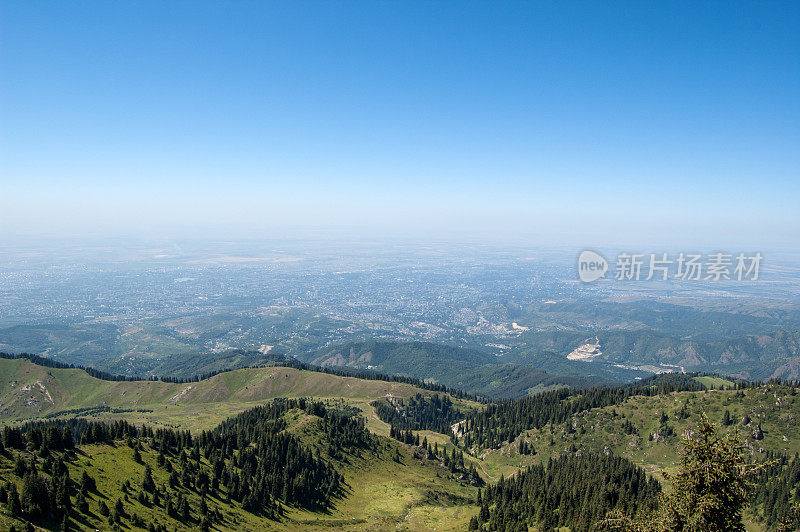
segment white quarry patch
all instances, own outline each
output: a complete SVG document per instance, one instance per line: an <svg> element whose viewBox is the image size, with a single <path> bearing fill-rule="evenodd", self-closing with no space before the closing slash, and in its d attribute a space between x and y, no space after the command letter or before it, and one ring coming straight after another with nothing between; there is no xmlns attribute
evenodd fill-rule
<svg viewBox="0 0 800 532"><path fill-rule="evenodd" d="M591 361L595 358L603 354L600 348L600 343L598 337L594 337L594 339L587 339L584 343L568 354L566 358L570 360L575 360L587 362Z"/></svg>

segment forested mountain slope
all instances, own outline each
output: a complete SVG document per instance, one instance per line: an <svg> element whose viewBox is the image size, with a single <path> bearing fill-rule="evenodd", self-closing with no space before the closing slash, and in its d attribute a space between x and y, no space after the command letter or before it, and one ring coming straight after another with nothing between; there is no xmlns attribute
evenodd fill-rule
<svg viewBox="0 0 800 532"><path fill-rule="evenodd" d="M520 397L550 388L589 386L589 382L579 378L553 375L529 365L500 363L497 357L480 350L427 342L366 341L341 344L298 356L302 360L322 367L345 367L374 369L383 373L407 375L427 381L435 382L471 393L499 399Z"/></svg>

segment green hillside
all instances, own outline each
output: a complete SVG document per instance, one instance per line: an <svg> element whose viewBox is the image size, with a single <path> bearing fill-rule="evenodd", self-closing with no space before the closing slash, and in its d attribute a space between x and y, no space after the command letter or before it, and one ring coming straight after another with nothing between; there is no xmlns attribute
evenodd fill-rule
<svg viewBox="0 0 800 532"><path fill-rule="evenodd" d="M694 392L679 392L648 397L638 396L627 399L623 404L593 409L575 414L567 421L529 430L494 449L470 448L483 467L482 471L491 478L512 475L521 467L539 464L546 465L548 461L559 456L589 452L623 457L642 467L665 486L669 484L666 474L675 473L682 439L694 432L703 412L725 432L736 432L741 436L753 461L764 460L773 453L791 458L800 451L800 390L788 385L768 384L743 390L719 389ZM748 526L751 530L762 530L761 507L750 510Z"/></svg>
<svg viewBox="0 0 800 532"><path fill-rule="evenodd" d="M393 434L399 440L410 441L409 429L425 428L438 430L437 414L456 430L458 448L466 452L465 463L476 468L490 483L516 476L523 467L550 467L558 457L575 456L618 457L640 467L665 487L670 485L669 476L677 471L680 451L686 438L694 434L704 414L720 427L721 433L739 434L746 458L757 463L779 460L758 482L751 508L746 511L750 530L773 529L779 520L786 517L792 500L800 501L800 491L794 487L800 475L800 461L793 459L800 450L800 400L798 387L783 383L751 384L737 383L717 377L671 374L656 377L625 387L554 391L515 401L487 405L484 409L463 412L464 420L453 425L451 407L434 399L414 398L409 401L376 401L376 412L394 427ZM581 520L581 529L592 526L588 511ZM431 440L431 431L422 429L418 434ZM542 526L556 526L545 519Z"/></svg>
<svg viewBox="0 0 800 532"><path fill-rule="evenodd" d="M703 412L714 422L720 424L725 432L737 431L745 438L747 447L755 454L770 451L792 455L800 450L800 390L790 385L771 383L739 390L721 389L676 392L649 396L637 395L625 399L622 403L581 411L558 423L546 423L542 428L531 428L494 448L484 448L472 443L467 449L485 462L486 470L493 476L512 473L517 467L542 462L565 452L574 452L579 449L601 452L610 452L630 459L654 472L668 471L675 465L680 439L692 431ZM533 446L535 452L528 455L519 454L519 444L523 441ZM696 377L696 381L706 381L709 377ZM459 438L463 444L464 434L460 433ZM566 402L575 400L567 395Z"/></svg>
<svg viewBox="0 0 800 532"><path fill-rule="evenodd" d="M51 443L48 451L31 449L23 432L22 449L7 447L0 457L0 498L10 499L8 488L13 483L22 503L16 510L8 503L0 505L0 523L22 527L28 519L45 528L57 530L64 519L65 498L69 496L68 526L81 529L192 530L344 530L463 530L479 509L473 504L477 490L456 477L436 461L414 459L409 447L382 437L362 438L356 425L328 421L340 419L335 410L320 411L309 404L304 408L290 405L288 411L273 419L280 424L274 431L257 420L260 431L246 430L242 434L252 434L258 443L219 455L210 446L211 440L195 437L191 442L182 437L169 444L170 439L142 428L113 427L129 436L111 435L108 440L69 447ZM341 475L341 489L321 493L331 502L322 508L292 501L285 488L272 493L272 497L247 498L256 486L238 482L231 476L260 475L260 470L249 469L243 455L266 444L263 435L271 431L277 437L286 434L319 463ZM42 503L41 507L29 496L30 474L17 471L20 460L29 471L34 463L43 490L53 489L57 505ZM247 426L241 416L211 432L217 439ZM66 495L62 495L63 467L58 464L63 461L67 468ZM84 441L89 430L77 425L73 430L76 440L82 428ZM83 475L87 475L97 487L84 488ZM276 482L288 482L279 476L285 465L277 464ZM146 484L146 468L151 472L152 484ZM233 444L243 437L234 432ZM295 494L302 484L293 483ZM317 489L312 482L306 489Z"/></svg>
<svg viewBox="0 0 800 532"><path fill-rule="evenodd" d="M59 415L92 414L95 418L110 419L123 417L132 421L194 429L210 428L231 415L278 397L308 397L345 400L370 412L369 402L385 396L408 397L418 393L428 396L431 392L406 383L368 380L284 367L248 368L221 373L197 382L175 383L156 381L114 381L98 379L87 374L84 370L44 367L23 359L0 359L0 422Z"/></svg>

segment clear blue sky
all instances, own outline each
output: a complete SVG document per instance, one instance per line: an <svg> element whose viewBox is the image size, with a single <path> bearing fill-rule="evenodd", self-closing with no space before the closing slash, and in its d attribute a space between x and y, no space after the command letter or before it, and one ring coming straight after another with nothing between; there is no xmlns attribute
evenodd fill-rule
<svg viewBox="0 0 800 532"><path fill-rule="evenodd" d="M394 232L526 235L535 238L603 244L616 238L644 243L661 239L692 242L792 245L800 242L800 5L796 2L279 2L0 1L0 234L277 234L290 228L334 228Z"/></svg>

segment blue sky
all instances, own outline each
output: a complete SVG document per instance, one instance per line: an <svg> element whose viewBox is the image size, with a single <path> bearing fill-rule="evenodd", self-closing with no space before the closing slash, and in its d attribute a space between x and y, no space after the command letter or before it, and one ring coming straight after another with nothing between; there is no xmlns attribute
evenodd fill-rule
<svg viewBox="0 0 800 532"><path fill-rule="evenodd" d="M0 2L0 235L116 234L275 235L295 229L521 237L544 243L573 242L599 246L620 241L795 246L800 225L800 8L797 2L504 2L194 2Z"/></svg>

